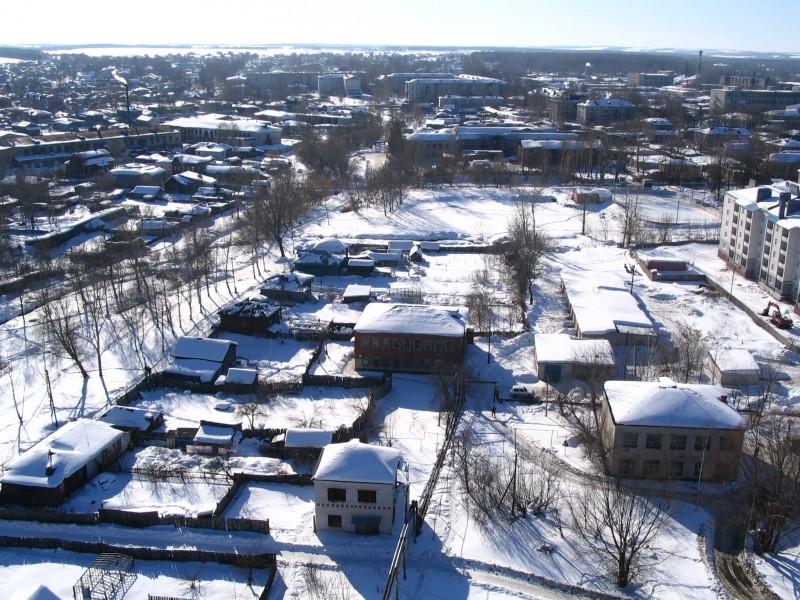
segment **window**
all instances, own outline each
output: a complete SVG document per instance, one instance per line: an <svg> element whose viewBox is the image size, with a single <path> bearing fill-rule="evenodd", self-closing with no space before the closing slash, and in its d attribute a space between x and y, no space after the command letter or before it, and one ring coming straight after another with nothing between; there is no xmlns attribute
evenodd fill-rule
<svg viewBox="0 0 800 600"><path fill-rule="evenodd" d="M411 340L408 338L404 338L403 341L403 349L406 350L411 350Z"/></svg>
<svg viewBox="0 0 800 600"><path fill-rule="evenodd" d="M719 449L722 451L732 451L735 449L735 445L733 439L729 437L723 436L719 438Z"/></svg>
<svg viewBox="0 0 800 600"><path fill-rule="evenodd" d="M453 352L453 341L451 340L446 340L445 343L445 350L448 354Z"/></svg>
<svg viewBox="0 0 800 600"><path fill-rule="evenodd" d="M622 439L622 448L636 448L638 445L638 434L634 433L624 433Z"/></svg>
<svg viewBox="0 0 800 600"><path fill-rule="evenodd" d="M686 446L687 436L683 435L671 435L670 440L670 450L685 450Z"/></svg>
<svg viewBox="0 0 800 600"><path fill-rule="evenodd" d="M328 502L346 502L346 490L343 488L328 488Z"/></svg>
<svg viewBox="0 0 800 600"><path fill-rule="evenodd" d="M414 338L413 343L414 350L418 350L417 351L421 350L421 340L419 339L415 339Z"/></svg>
<svg viewBox="0 0 800 600"><path fill-rule="evenodd" d="M434 351L438 353L442 351L442 341L440 340L436 340L434 343Z"/></svg>
<svg viewBox="0 0 800 600"><path fill-rule="evenodd" d="M695 478L699 478L701 477L701 473L703 473L703 466L702 462L699 461L694 463L693 473L693 477Z"/></svg>
<svg viewBox="0 0 800 600"><path fill-rule="evenodd" d="M370 346L370 338L367 336L366 336L362 338L362 346L365 348L369 348Z"/></svg>
<svg viewBox="0 0 800 600"><path fill-rule="evenodd" d="M654 478L658 476L660 467L660 461L656 460L646 460L643 462L643 466L642 475L645 477Z"/></svg>
<svg viewBox="0 0 800 600"><path fill-rule="evenodd" d="M694 450L697 451L710 450L710 438L707 436L695 436L694 445Z"/></svg>
<svg viewBox="0 0 800 600"><path fill-rule="evenodd" d="M362 366L365 367L369 367L370 363L370 361L369 357L362 357Z"/></svg>
<svg viewBox="0 0 800 600"><path fill-rule="evenodd" d="M668 476L673 479L683 478L683 473L684 465L683 461L669 461L668 466Z"/></svg>
<svg viewBox="0 0 800 600"><path fill-rule="evenodd" d="M635 470L636 460L619 460L618 473L621 476L632 476L635 474Z"/></svg>
<svg viewBox="0 0 800 600"><path fill-rule="evenodd" d="M392 341L392 345L393 349L400 349L401 346L401 342L399 338L393 338Z"/></svg>
<svg viewBox="0 0 800 600"><path fill-rule="evenodd" d="M388 337L384 337L386 338L383 338L383 348L385 349L389 349L390 347L390 341Z"/></svg>
<svg viewBox="0 0 800 600"><path fill-rule="evenodd" d="M390 368L391 366L391 357L383 357L383 367L386 368Z"/></svg>
<svg viewBox="0 0 800 600"><path fill-rule="evenodd" d="M424 342L424 350L430 352L432 349L432 341L429 339L425 339Z"/></svg>
<svg viewBox="0 0 800 600"><path fill-rule="evenodd" d="M381 361L380 357L373 357L372 360L372 365L375 369L376 368L380 367Z"/></svg>
<svg viewBox="0 0 800 600"><path fill-rule="evenodd" d="M662 435L658 434L648 434L646 438L646 449L661 449L662 445Z"/></svg>
<svg viewBox="0 0 800 600"><path fill-rule="evenodd" d="M342 528L342 515L328 515L327 520L328 518L328 527L333 528Z"/></svg>
<svg viewBox="0 0 800 600"><path fill-rule="evenodd" d="M374 490L357 490L358 503L377 503L377 492Z"/></svg>

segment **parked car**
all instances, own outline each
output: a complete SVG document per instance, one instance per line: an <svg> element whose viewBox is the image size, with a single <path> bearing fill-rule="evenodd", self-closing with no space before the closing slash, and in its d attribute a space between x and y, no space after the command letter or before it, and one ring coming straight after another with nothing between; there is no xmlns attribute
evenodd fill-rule
<svg viewBox="0 0 800 600"><path fill-rule="evenodd" d="M510 397L515 400L534 401L537 399L535 395L531 389L527 385L521 384L516 384L510 387Z"/></svg>

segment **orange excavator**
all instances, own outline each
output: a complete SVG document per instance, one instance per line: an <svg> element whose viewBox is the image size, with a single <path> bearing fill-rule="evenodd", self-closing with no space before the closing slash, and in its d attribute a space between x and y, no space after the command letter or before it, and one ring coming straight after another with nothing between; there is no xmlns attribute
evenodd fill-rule
<svg viewBox="0 0 800 600"><path fill-rule="evenodd" d="M779 306L776 302L769 301L765 309L761 311L761 316L769 316L770 322L776 327L780 329L790 329L793 324L793 320L787 316L782 314ZM769 312L771 308L773 312Z"/></svg>

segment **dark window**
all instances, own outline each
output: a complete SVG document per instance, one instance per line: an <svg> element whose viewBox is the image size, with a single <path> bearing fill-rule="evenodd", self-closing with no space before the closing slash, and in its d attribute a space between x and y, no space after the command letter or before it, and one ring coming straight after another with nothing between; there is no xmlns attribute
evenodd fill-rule
<svg viewBox="0 0 800 600"><path fill-rule="evenodd" d="M622 448L636 448L638 445L638 434L634 433L624 433L622 439Z"/></svg>
<svg viewBox="0 0 800 600"><path fill-rule="evenodd" d="M411 340L408 338L404 338L403 341L403 349L406 350L410 350L411 348Z"/></svg>
<svg viewBox="0 0 800 600"><path fill-rule="evenodd" d="M390 341L388 337L384 337L386 338L383 338L383 348L385 349L389 349L390 347Z"/></svg>
<svg viewBox="0 0 800 600"><path fill-rule="evenodd" d="M328 488L328 502L346 502L346 490L343 488Z"/></svg>
<svg viewBox="0 0 800 600"><path fill-rule="evenodd" d="M434 343L434 350L437 352L441 352L442 348L442 341L440 340L436 340Z"/></svg>
<svg viewBox="0 0 800 600"><path fill-rule="evenodd" d="M706 436L695 436L694 447L695 451L701 451L710 449L710 437Z"/></svg>
<svg viewBox="0 0 800 600"><path fill-rule="evenodd" d="M662 435L654 434L648 434L646 438L646 448L651 449L660 449L662 446Z"/></svg>
<svg viewBox="0 0 800 600"><path fill-rule="evenodd" d="M693 473L693 477L697 478L701 477L701 473L703 470L703 466L702 462L699 461L694 463Z"/></svg>
<svg viewBox="0 0 800 600"><path fill-rule="evenodd" d="M363 503L377 503L377 492L374 490L357 490L358 498L358 502Z"/></svg>
<svg viewBox="0 0 800 600"><path fill-rule="evenodd" d="M362 346L365 348L369 348L370 346L370 338L366 336L362 338Z"/></svg>
<svg viewBox="0 0 800 600"><path fill-rule="evenodd" d="M373 357L372 362L372 366L378 368L376 367L380 367L380 357Z"/></svg>
<svg viewBox="0 0 800 600"><path fill-rule="evenodd" d="M370 363L370 361L368 357L363 357L362 360L362 366L365 367L369 367Z"/></svg>
<svg viewBox="0 0 800 600"><path fill-rule="evenodd" d="M432 341L429 339L425 339L424 342L424 350L430 352L432 348Z"/></svg>
<svg viewBox="0 0 800 600"><path fill-rule="evenodd" d="M451 340L446 340L445 343L445 351L449 353L453 353L453 341Z"/></svg>
<svg viewBox="0 0 800 600"><path fill-rule="evenodd" d="M391 364L391 357L383 357L383 367L386 368L390 368Z"/></svg>
<svg viewBox="0 0 800 600"><path fill-rule="evenodd" d="M636 460L619 460L618 474L621 476L634 476L635 470Z"/></svg>
<svg viewBox="0 0 800 600"><path fill-rule="evenodd" d="M328 515L328 527L335 528L342 528L342 515Z"/></svg>
<svg viewBox="0 0 800 600"><path fill-rule="evenodd" d="M643 463L643 469L642 473L644 477L648 477L653 478L658 476L660 467L660 461L656 460L645 460Z"/></svg>
<svg viewBox="0 0 800 600"><path fill-rule="evenodd" d="M421 350L421 340L419 339L414 339L413 344L414 350Z"/></svg>
<svg viewBox="0 0 800 600"><path fill-rule="evenodd" d="M735 445L733 439L729 437L722 436L719 440L719 449L722 451L732 451L735 449Z"/></svg>
<svg viewBox="0 0 800 600"><path fill-rule="evenodd" d="M668 474L670 478L681 478L683 475L684 463L681 461L670 461L668 464Z"/></svg>
<svg viewBox="0 0 800 600"><path fill-rule="evenodd" d="M392 345L393 349L400 349L401 345L401 340L398 338L393 338L392 341Z"/></svg>
<svg viewBox="0 0 800 600"><path fill-rule="evenodd" d="M683 435L671 435L670 440L670 450L685 450L686 446L687 436Z"/></svg>

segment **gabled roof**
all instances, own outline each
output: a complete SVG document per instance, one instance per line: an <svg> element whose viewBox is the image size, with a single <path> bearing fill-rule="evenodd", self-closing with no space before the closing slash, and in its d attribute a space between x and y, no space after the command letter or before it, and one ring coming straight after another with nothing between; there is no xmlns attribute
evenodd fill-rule
<svg viewBox="0 0 800 600"><path fill-rule="evenodd" d="M319 429L310 429L290 428L286 430L285 439L285 447L310 448L323 448L331 443L332 437L332 432L327 430Z"/></svg>
<svg viewBox="0 0 800 600"><path fill-rule="evenodd" d="M604 388L615 424L647 426L713 429L739 429L745 427L743 420L736 410L719 398L728 396L727 390L721 386L701 384L677 384L667 378L662 378L660 382L610 381L606 382Z"/></svg>
<svg viewBox="0 0 800 600"><path fill-rule="evenodd" d="M172 353L173 358L179 358L196 359L217 362L223 362L231 345L238 346L237 342L221 339L180 337L176 340Z"/></svg>
<svg viewBox="0 0 800 600"><path fill-rule="evenodd" d="M325 447L322 453L313 478L316 480L389 484L394 484L396 480L396 473L401 457L400 451L393 448L364 444L357 440L351 440L343 444L330 444Z"/></svg>

